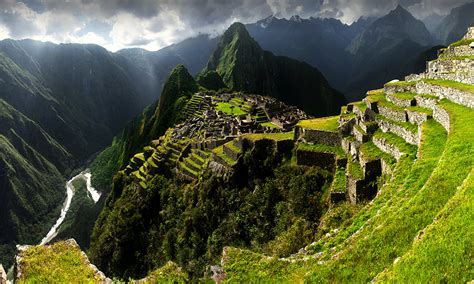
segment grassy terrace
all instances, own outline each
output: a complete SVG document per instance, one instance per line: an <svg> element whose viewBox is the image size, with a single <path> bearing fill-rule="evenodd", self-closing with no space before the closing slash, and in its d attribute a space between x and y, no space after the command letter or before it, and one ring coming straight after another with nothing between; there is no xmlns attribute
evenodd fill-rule
<svg viewBox="0 0 474 284"><path fill-rule="evenodd" d="M399 262L395 264L389 272L381 275L381 281L397 282L408 282L413 281L413 275L417 275L424 280L429 281L445 280L445 272L457 277L450 278L455 282L468 282L474 278L474 271L472 271L472 259L474 259L474 249L472 240L474 239L474 224L471 217L474 216L474 206L467 201L472 200L474 193L474 170L471 170L469 176L441 212L436 217L436 222L428 226L424 231L423 238L415 243L412 249L402 256ZM471 272L467 271L471 266Z"/></svg>
<svg viewBox="0 0 474 284"><path fill-rule="evenodd" d="M371 90L367 92L367 96L378 95L384 95L384 89L382 88L380 89Z"/></svg>
<svg viewBox="0 0 474 284"><path fill-rule="evenodd" d="M367 143L362 144L359 150L364 156L366 159L371 160L383 159L386 162L391 165L395 165L396 163L396 159L390 155L382 151L375 145L371 142L367 142Z"/></svg>
<svg viewBox="0 0 474 284"><path fill-rule="evenodd" d="M379 129L375 132L373 137L378 139L382 139L385 140L388 144L393 145L403 153L407 154L412 157L415 157L417 151L417 147L408 143L402 138L398 136L395 134L388 132L384 132Z"/></svg>
<svg viewBox="0 0 474 284"><path fill-rule="evenodd" d="M418 106L411 106L406 108L407 111L412 111L414 112L426 114L428 116L432 116L433 114L433 110L429 108L426 108Z"/></svg>
<svg viewBox="0 0 474 284"><path fill-rule="evenodd" d="M386 96L382 88L381 90L369 91L367 94L366 99L367 101L372 103L375 102L386 100Z"/></svg>
<svg viewBox="0 0 474 284"><path fill-rule="evenodd" d="M228 165L232 166L237 163L235 161L230 157L226 155L223 151L223 145L213 149L212 152L214 153L225 160Z"/></svg>
<svg viewBox="0 0 474 284"><path fill-rule="evenodd" d="M346 190L346 169L343 167L337 167L334 174L334 178L331 187L331 192L345 192Z"/></svg>
<svg viewBox="0 0 474 284"><path fill-rule="evenodd" d="M346 282L357 283L370 281L386 268L390 271L395 258L403 255L412 248L413 241L418 232L431 223L448 198L456 189L455 184L460 184L472 166L473 155L469 155L465 151L472 152L472 146L460 154L465 160L471 160L467 168L458 164L450 166L449 161L450 146L458 147L451 138L445 151L446 133L441 125L431 120L423 124L422 141L420 148L420 158L415 161L403 158L397 164L390 182L386 183L377 197L341 228L338 233L322 239L308 249L315 252L323 251L322 257L292 263L237 249L227 249L228 261L225 266L229 281L250 281L261 280L283 282ZM431 265L424 268L433 268L435 278L420 278L419 269L410 275L401 282L425 282L430 280L438 282L446 271L456 271L446 261L444 269L435 270L440 263L437 259L449 260L450 252L443 250L442 255L435 251L433 255L422 256L423 260L429 261ZM460 279L471 279L465 270L460 273L450 273L455 279L447 279L456 282L467 282ZM458 170L446 181L440 182L445 170ZM446 169L437 166L441 159L440 165L450 167ZM453 246L459 246L455 242L448 242ZM456 121L460 124L467 124L463 118L464 122ZM333 247L337 248L335 252L329 250ZM398 274L394 273L394 279L398 279ZM471 258L463 258L464 263ZM458 264L452 264L456 267L463 267ZM467 234L463 241L469 240Z"/></svg>
<svg viewBox="0 0 474 284"><path fill-rule="evenodd" d="M356 160L349 159L348 162L347 167L348 165L347 172L351 177L355 179L360 180L364 179L364 174L359 162Z"/></svg>
<svg viewBox="0 0 474 284"><path fill-rule="evenodd" d="M234 104L226 103L222 102L217 104L216 109L217 111L221 111L229 115L232 115L237 116L247 114L247 112L246 112L237 106L233 105Z"/></svg>
<svg viewBox="0 0 474 284"><path fill-rule="evenodd" d="M470 43L474 42L474 39L470 39L466 40L462 40L455 42L450 45L452 47L467 45L472 44Z"/></svg>
<svg viewBox="0 0 474 284"><path fill-rule="evenodd" d="M188 172L194 176L194 177L198 177L199 173L196 171L188 167L184 162L180 162L179 164L182 169Z"/></svg>
<svg viewBox="0 0 474 284"><path fill-rule="evenodd" d="M329 131L334 132L338 131L338 122L339 116L334 116L330 117L321 118L306 120L302 120L297 123L297 126L304 128L318 130Z"/></svg>
<svg viewBox="0 0 474 284"><path fill-rule="evenodd" d="M292 130L291 132L273 133L262 133L246 134L242 135L242 138L245 138L254 141L264 139L268 139L278 141L289 140L293 140L294 138L294 133Z"/></svg>
<svg viewBox="0 0 474 284"><path fill-rule="evenodd" d="M439 80L425 79L423 81L429 84L447 87L453 88L461 90L472 93L474 94L474 85L472 85L461 83L455 81L443 80Z"/></svg>
<svg viewBox="0 0 474 284"><path fill-rule="evenodd" d="M329 145L319 144L314 144L298 143L298 145L297 150L306 151L318 152L325 153L331 153L335 154L339 158L345 157L347 155L346 154L341 147L327 146Z"/></svg>
<svg viewBox="0 0 474 284"><path fill-rule="evenodd" d="M21 254L22 260L22 273L19 282L36 283L86 283L99 282L99 279L94 277L94 271L90 266L85 263L86 259L82 254L80 248L71 246L62 240L52 245L44 246L35 246L31 247Z"/></svg>
<svg viewBox="0 0 474 284"><path fill-rule="evenodd" d="M390 94L391 97L393 97L405 100L413 100L416 94L417 93L393 93L395 94Z"/></svg>
<svg viewBox="0 0 474 284"><path fill-rule="evenodd" d="M365 112L367 108L368 108L366 103L361 101L362 102L355 102L350 104L354 106L354 108L358 108L361 112Z"/></svg>
<svg viewBox="0 0 474 284"><path fill-rule="evenodd" d="M434 95L428 94L418 94L415 96L427 99L431 99L438 100L439 98L439 97Z"/></svg>
<svg viewBox="0 0 474 284"><path fill-rule="evenodd" d="M389 118L385 117L381 115L377 115L375 116L377 121L382 120L380 121L385 121L391 124L399 126L406 129L411 132L415 134L418 132L418 128L417 125L407 122L402 122L393 120Z"/></svg>

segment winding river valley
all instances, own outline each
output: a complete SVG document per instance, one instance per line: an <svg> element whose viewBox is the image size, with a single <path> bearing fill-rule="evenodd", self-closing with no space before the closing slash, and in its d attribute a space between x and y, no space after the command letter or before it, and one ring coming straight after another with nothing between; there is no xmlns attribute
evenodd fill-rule
<svg viewBox="0 0 474 284"><path fill-rule="evenodd" d="M73 185L73 182L78 179L82 179L85 180L88 193L88 195L96 204L102 194L96 190L92 187L91 183L91 179L92 175L88 169L70 179L66 184L66 198L61 209L60 216L44 238L41 240L40 244L44 245L51 241L58 233L59 229L65 218L69 210L73 198L75 193L75 189Z"/></svg>

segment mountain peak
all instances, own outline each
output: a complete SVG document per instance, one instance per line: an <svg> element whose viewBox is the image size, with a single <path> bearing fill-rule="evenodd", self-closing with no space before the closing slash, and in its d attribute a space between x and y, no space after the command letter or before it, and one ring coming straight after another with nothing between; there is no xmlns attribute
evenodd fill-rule
<svg viewBox="0 0 474 284"><path fill-rule="evenodd" d="M411 13L402 6L399 4L398 4L395 9L390 12L389 15L404 15L404 16L408 15L412 17L413 17Z"/></svg>
<svg viewBox="0 0 474 284"><path fill-rule="evenodd" d="M225 31L222 38L226 40L228 40L233 41L231 40L235 37L242 38L250 38L250 36L246 28L243 24L239 22L235 22Z"/></svg>

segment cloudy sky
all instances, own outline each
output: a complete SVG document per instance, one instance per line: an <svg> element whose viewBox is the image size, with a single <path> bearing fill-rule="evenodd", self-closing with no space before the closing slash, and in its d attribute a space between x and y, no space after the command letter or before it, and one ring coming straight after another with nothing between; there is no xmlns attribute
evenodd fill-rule
<svg viewBox="0 0 474 284"><path fill-rule="evenodd" d="M102 0L98 1L90 0L0 0L0 39L9 38L19 39L27 38L58 43L93 43L101 45L112 51L132 47L141 47L150 50L156 50L189 37L202 33L218 34L233 22L238 21L250 23L274 14L279 17L288 17L297 14L303 17L333 17L349 24L361 16L382 16L399 4L410 10L416 17L423 18L433 13L448 14L450 9L473 0Z"/></svg>

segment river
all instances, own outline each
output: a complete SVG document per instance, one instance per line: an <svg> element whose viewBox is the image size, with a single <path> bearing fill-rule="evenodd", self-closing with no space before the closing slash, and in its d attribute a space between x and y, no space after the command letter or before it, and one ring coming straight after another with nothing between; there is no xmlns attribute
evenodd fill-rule
<svg viewBox="0 0 474 284"><path fill-rule="evenodd" d="M66 198L61 209L60 216L44 238L41 240L40 244L42 245L46 244L54 238L58 233L58 231L66 216L69 210L73 198L75 193L75 189L72 183L77 179L82 179L86 181L86 185L88 193L88 195L96 204L102 194L96 190L92 187L91 183L91 179L92 175L88 169L70 179L66 184Z"/></svg>

